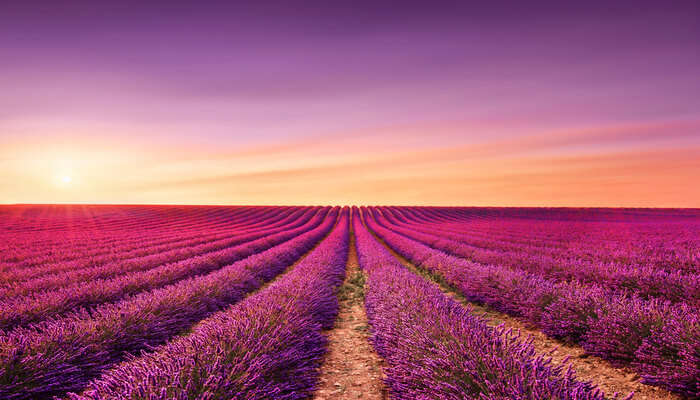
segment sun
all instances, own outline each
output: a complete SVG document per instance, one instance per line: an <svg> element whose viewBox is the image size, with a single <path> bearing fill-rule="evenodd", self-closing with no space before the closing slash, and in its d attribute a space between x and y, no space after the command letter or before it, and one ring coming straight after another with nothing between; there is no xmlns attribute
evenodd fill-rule
<svg viewBox="0 0 700 400"><path fill-rule="evenodd" d="M59 174L54 177L54 183L57 187L62 188L66 188L70 187L73 183L73 176L70 174Z"/></svg>

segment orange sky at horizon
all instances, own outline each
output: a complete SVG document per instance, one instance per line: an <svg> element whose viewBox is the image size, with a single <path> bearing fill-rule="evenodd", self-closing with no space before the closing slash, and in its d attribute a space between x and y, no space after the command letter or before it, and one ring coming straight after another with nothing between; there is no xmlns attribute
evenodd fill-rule
<svg viewBox="0 0 700 400"><path fill-rule="evenodd" d="M329 137L313 137L276 144L217 148L202 146L157 146L143 142L120 143L80 137L52 142L17 141L0 149L2 203L193 204L227 205L232 204L370 204L462 206L582 206L607 207L700 207L700 185L696 184L700 175L700 144L694 143L694 134L700 123L686 121L643 126L624 125L566 131L558 130L536 134L495 139L487 135L460 142L454 138L455 127L435 126L430 147L402 132L406 127L388 128Z"/></svg>

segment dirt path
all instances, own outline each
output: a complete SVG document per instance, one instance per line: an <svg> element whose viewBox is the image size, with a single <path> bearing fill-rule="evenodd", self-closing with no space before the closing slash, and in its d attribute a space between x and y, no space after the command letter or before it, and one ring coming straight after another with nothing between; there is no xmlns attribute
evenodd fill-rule
<svg viewBox="0 0 700 400"><path fill-rule="evenodd" d="M630 393L634 393L633 400L682 400L683 398L658 387L642 384L635 372L625 368L615 368L607 361L597 357L588 355L580 346L572 346L548 337L540 331L532 328L515 318L469 301L452 288L439 283L425 271L417 267L405 258L394 251L380 238L371 232L406 267L438 284L444 293L467 307L471 308L475 314L484 317L491 326L502 325L510 329L521 332L524 337L531 336L537 352L551 358L554 365L571 365L579 379L591 381L606 394L606 397L612 398L616 392L620 400Z"/></svg>
<svg viewBox="0 0 700 400"><path fill-rule="evenodd" d="M387 399L386 393L383 382L382 360L375 352L368 340L369 336L367 319L364 307L364 286L365 278L358 266L354 234L350 232L350 249L345 280L338 293L340 308L335 327L326 333L329 340L329 348L321 370L320 384L314 398L318 400L331 399Z"/></svg>

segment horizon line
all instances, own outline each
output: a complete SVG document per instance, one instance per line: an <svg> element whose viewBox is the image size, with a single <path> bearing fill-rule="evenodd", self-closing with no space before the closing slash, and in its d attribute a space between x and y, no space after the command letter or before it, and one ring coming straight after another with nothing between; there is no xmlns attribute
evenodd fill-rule
<svg viewBox="0 0 700 400"><path fill-rule="evenodd" d="M313 207L318 206L325 207L329 206L350 207L417 207L440 208L525 208L548 209L622 209L645 210L693 210L700 211L700 207L685 207L663 206L654 207L634 206L596 206L592 205L580 206L559 205L555 206L533 205L512 205L504 206L482 205L410 205L388 204L204 204L182 203L87 203L77 202L55 203L0 203L0 207L27 206L132 206L136 207L141 206L151 206L174 207L180 206L189 207Z"/></svg>

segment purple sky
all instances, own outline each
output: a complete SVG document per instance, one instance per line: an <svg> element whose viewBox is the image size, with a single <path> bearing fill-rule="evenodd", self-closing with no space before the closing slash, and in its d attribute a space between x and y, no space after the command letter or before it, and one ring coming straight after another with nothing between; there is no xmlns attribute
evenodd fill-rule
<svg viewBox="0 0 700 400"><path fill-rule="evenodd" d="M700 1L568 2L362 2L253 2L226 6L215 2L169 2L25 1L0 6L0 142L0 189L17 193L3 201L94 201L107 202L88 181L80 192L37 190L17 182L39 182L42 166L36 165L31 179L23 179L22 163L38 156L38 149L52 151L78 176L95 163L80 155L108 150L117 143L124 155L136 150L151 181L105 173L101 180L113 179L114 202L168 202L165 196L175 196L178 202L249 202L259 198L201 196L193 180L217 179L248 172L256 165L255 173L345 166L329 176L326 170L319 179L341 179L356 167L402 156L404 152L447 151L459 146L501 146L515 158L550 157L553 169L562 167L553 158L622 154L633 155L648 151L686 151L700 148ZM389 177L365 176L370 183L392 181L396 196L411 192L416 203L470 203L458 197L440 198L439 189L428 189L422 198L402 183L399 172ZM567 198L553 199L544 194L523 197L520 188L492 189L492 196L479 201L500 204L498 189L529 205L571 203ZM470 185L464 176L452 176L456 165L431 163L432 178L453 179L453 185ZM184 174L179 191L141 195L137 191L154 182L177 181ZM315 164L303 150L306 142L316 143L328 154L348 157ZM390 202L394 197L344 197L337 192L319 193L319 200ZM667 189L668 196L643 204L676 205L687 182ZM597 205L614 204L615 192L589 199ZM239 164L233 153L257 151L262 155ZM275 146L290 146L287 164L279 163ZM550 144L518 147L518 143L541 143L544 136ZM640 177L654 166L639 167Z"/></svg>

